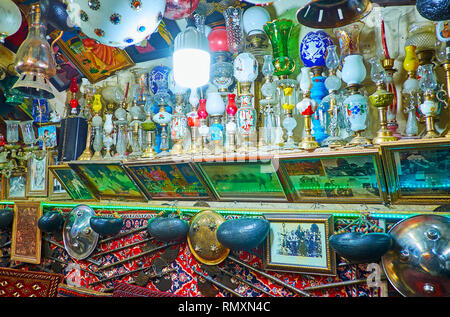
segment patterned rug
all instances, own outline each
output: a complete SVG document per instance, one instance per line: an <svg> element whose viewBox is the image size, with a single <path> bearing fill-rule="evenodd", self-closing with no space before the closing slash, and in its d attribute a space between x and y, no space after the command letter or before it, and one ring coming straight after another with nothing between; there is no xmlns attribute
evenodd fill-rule
<svg viewBox="0 0 450 317"><path fill-rule="evenodd" d="M57 297L110 297L113 295L111 294L96 291L89 289L80 287L70 286L66 284L61 284L58 286Z"/></svg>
<svg viewBox="0 0 450 317"><path fill-rule="evenodd" d="M0 268L0 297L56 297L58 286L63 280L64 276L59 274L26 271L6 268Z"/></svg>
<svg viewBox="0 0 450 317"><path fill-rule="evenodd" d="M116 282L114 285L113 297L180 297L171 293L157 291L153 290L143 287L132 285L126 283L120 282Z"/></svg>

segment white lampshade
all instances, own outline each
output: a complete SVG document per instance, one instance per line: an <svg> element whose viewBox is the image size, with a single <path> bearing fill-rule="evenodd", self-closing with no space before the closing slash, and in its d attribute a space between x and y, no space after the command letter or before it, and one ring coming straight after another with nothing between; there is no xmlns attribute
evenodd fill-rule
<svg viewBox="0 0 450 317"><path fill-rule="evenodd" d="M188 25L186 29L177 35L174 42L173 65L173 74L175 82L182 87L194 88L202 86L208 83L210 75L210 67L211 59L209 51L209 46L207 38L202 34L192 25Z"/></svg>
<svg viewBox="0 0 450 317"><path fill-rule="evenodd" d="M15 3L11 0L2 0L0 3L0 43L3 43L5 38L15 33L19 30L22 21L22 17L19 9Z"/></svg>
<svg viewBox="0 0 450 317"><path fill-rule="evenodd" d="M263 26L271 20L269 12L265 8L258 6L254 6L249 8L244 12L243 17L243 27L245 32L249 35L256 33L264 33Z"/></svg>
<svg viewBox="0 0 450 317"><path fill-rule="evenodd" d="M222 115L225 111L225 104L220 93L216 92L209 92L207 95L206 105L206 109L209 115L213 116L218 115Z"/></svg>

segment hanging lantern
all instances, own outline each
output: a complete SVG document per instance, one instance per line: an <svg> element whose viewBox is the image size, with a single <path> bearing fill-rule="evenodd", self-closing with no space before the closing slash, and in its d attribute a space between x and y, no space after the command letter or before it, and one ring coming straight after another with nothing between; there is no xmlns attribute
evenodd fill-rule
<svg viewBox="0 0 450 317"><path fill-rule="evenodd" d="M177 35L174 42L173 65L173 69L174 79L180 86L185 87L194 88L202 86L208 83L210 74L210 62L209 44L207 38L200 32L196 28L190 20L185 30Z"/></svg>
<svg viewBox="0 0 450 317"><path fill-rule="evenodd" d="M2 0L0 4L0 17L1 15L0 24L0 43L4 43L4 39L9 36L17 32L21 25L22 19L20 11L16 4L11 0Z"/></svg>
<svg viewBox="0 0 450 317"><path fill-rule="evenodd" d="M46 39L46 24L41 18L40 6L37 4L31 7L30 20L29 22L30 28L28 35L17 51L15 63L15 67L20 76L13 88L17 89L24 94L30 97L50 99L54 97L55 93L55 89L48 80L56 74L55 58L49 44Z"/></svg>
<svg viewBox="0 0 450 317"><path fill-rule="evenodd" d="M136 0L110 0L106 1L96 0L69 0L67 12L72 21L90 38L94 39L103 44L114 47L124 47L139 43L145 39L157 29L165 10L165 0L154 0L150 1Z"/></svg>

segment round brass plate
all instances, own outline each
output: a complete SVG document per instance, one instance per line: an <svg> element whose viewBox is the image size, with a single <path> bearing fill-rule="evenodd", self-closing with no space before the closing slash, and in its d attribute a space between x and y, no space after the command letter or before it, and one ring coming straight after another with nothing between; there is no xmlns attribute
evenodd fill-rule
<svg viewBox="0 0 450 317"><path fill-rule="evenodd" d="M216 212L209 210L204 210L193 217L190 222L190 226L187 238L190 251L199 262L209 265L216 265L222 262L229 254L230 250L222 245L217 239L216 234L218 227L225 221L224 217Z"/></svg>

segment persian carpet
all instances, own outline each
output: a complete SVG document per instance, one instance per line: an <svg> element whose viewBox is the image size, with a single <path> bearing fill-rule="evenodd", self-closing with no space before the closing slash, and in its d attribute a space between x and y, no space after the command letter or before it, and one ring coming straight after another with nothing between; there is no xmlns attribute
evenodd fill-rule
<svg viewBox="0 0 450 317"><path fill-rule="evenodd" d="M56 297L58 286L63 280L64 276L60 274L27 271L7 268L0 268L0 297Z"/></svg>
<svg viewBox="0 0 450 317"><path fill-rule="evenodd" d="M181 297L171 293L158 291L149 289L144 287L136 286L121 282L117 282L114 284L113 297Z"/></svg>

